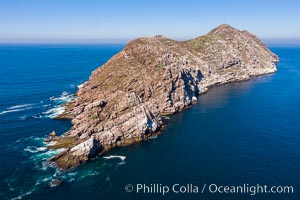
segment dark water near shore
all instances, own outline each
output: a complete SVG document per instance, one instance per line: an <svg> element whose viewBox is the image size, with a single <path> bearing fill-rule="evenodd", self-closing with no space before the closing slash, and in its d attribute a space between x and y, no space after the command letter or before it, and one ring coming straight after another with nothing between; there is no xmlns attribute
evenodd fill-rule
<svg viewBox="0 0 300 200"><path fill-rule="evenodd" d="M271 47L274 52L278 54L281 60L278 64L278 70L275 74L257 77L249 81L224 85L210 89L208 93L199 97L199 103L190 108L167 119L168 126L164 132L156 138L128 147L111 150L106 156L114 155L119 157L98 158L69 172L65 173L47 164L46 160L57 152L47 151L44 146L43 139L48 133L54 130L61 134L70 128L70 122L53 120L50 117L61 111L60 104L72 98L72 94L77 90L77 86L87 80L91 71L107 61L124 46L119 45L24 45L22 46L0 46L0 193L0 199L118 199L251 199L300 199L300 108L299 104L300 94L300 47ZM259 194L252 196L248 194L211 194L207 191L200 195L203 184L231 185L256 184L275 186L293 186L295 194ZM144 183L149 185L156 183L172 187L176 183L183 185L190 183L199 186L199 194L146 194L126 193L124 187L128 184L135 185ZM49 187L49 182L55 178L63 179L63 184L56 187Z"/></svg>

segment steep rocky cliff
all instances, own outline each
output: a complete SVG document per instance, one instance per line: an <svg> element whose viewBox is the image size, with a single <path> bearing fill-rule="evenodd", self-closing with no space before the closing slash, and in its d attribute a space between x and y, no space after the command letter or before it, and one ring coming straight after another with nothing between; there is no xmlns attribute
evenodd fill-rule
<svg viewBox="0 0 300 200"><path fill-rule="evenodd" d="M198 95L207 91L209 87L230 82L247 80L252 76L260 75L275 72L278 59L258 38L246 31L240 31L224 24L216 28L205 35L191 40L181 42L172 40L162 36L157 36L150 38L138 38L128 43L124 49L114 56L106 63L94 71L87 82L78 90L76 99L65 105L65 112L57 119L71 119L73 126L63 137L52 137L49 141L57 142L48 148L66 148L63 152L51 159L60 167L68 169L107 151L113 147L126 145L144 140L158 133L163 125L161 116L175 113L197 102Z"/></svg>

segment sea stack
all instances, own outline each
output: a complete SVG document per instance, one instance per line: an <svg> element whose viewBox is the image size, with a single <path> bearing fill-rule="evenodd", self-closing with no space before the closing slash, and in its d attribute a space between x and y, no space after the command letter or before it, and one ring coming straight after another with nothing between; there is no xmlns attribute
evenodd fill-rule
<svg viewBox="0 0 300 200"><path fill-rule="evenodd" d="M89 78L78 90L76 98L65 105L65 112L57 117L57 119L68 119L72 120L73 127L61 137L54 137L50 140L56 140L55 144L48 147L53 149L64 148L63 152L51 159L61 168L66 169L74 167L115 147L127 145L145 140L158 133L163 125L161 116L173 114L197 102L199 94L206 92L210 87L231 82L248 80L250 77L276 72L275 64L280 59L268 49L257 37L246 31L240 31L228 25L222 24L205 35L186 41L177 41L161 36L139 38L129 42L122 50L103 65L94 71Z"/></svg>

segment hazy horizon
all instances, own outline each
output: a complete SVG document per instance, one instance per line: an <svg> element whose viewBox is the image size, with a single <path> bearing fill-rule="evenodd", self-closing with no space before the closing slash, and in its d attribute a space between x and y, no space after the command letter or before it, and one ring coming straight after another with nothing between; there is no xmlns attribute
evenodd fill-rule
<svg viewBox="0 0 300 200"><path fill-rule="evenodd" d="M47 44L52 45L50 44L57 45L87 45L113 45L126 44L131 40L135 38L128 39L124 39L116 38L117 39L110 38L112 39L96 40L98 39L92 40L86 40L78 39L68 40L64 39L58 40L39 40L41 41L35 40L31 40L33 41L27 40L23 40L11 42L6 42L0 41L0 45L32 45L44 45L42 44L49 45ZM300 38L258 38L260 39L267 45L277 45L275 46L287 45L291 46L296 45L300 45ZM193 38L170 38L172 39L180 41L187 40Z"/></svg>
<svg viewBox="0 0 300 200"><path fill-rule="evenodd" d="M271 3L257 0L249 1L227 0L212 0L207 2L203 2L194 0L179 1L175 0L171 1L156 2L148 0L141 1L131 0L125 2L120 0L102 1L91 0L87 1L73 0L72 2L55 0L49 1L27 0L28 1L8 0L2 0L0 3L0 27L3 27L0 33L0 43L4 44L29 43L67 43L125 43L134 38L161 35L177 40L191 39L205 34L215 27L225 23L241 30L247 30L256 35L264 41L282 43L300 43L300 12L297 11L300 6L300 1L292 1L276 0Z"/></svg>

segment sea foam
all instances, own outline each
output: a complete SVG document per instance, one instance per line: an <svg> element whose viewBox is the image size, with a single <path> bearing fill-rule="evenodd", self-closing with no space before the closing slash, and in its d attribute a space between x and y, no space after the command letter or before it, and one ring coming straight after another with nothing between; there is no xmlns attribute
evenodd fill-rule
<svg viewBox="0 0 300 200"><path fill-rule="evenodd" d="M50 109L45 112L42 113L46 116L45 117L53 118L61 114L65 111L65 108L62 106L56 106Z"/></svg>
<svg viewBox="0 0 300 200"><path fill-rule="evenodd" d="M33 108L33 104L23 104L21 105L16 105L6 108L6 110L0 112L0 115L8 113L18 112L31 109Z"/></svg>
<svg viewBox="0 0 300 200"><path fill-rule="evenodd" d="M127 158L124 156L115 155L111 155L109 156L102 157L105 159L113 159L117 158L123 161Z"/></svg>
<svg viewBox="0 0 300 200"><path fill-rule="evenodd" d="M69 94L69 93L65 91L58 97L53 97L55 96L50 97L50 100L53 101L57 102L58 103L66 103L73 100L75 97L73 94Z"/></svg>
<svg viewBox="0 0 300 200"><path fill-rule="evenodd" d="M0 111L0 115L8 113L17 112L27 110L25 109L13 109L11 110L5 110L1 112Z"/></svg>
<svg viewBox="0 0 300 200"><path fill-rule="evenodd" d="M83 87L84 85L84 83L77 86L78 90L79 89Z"/></svg>
<svg viewBox="0 0 300 200"><path fill-rule="evenodd" d="M25 108L33 106L33 104L20 104L22 105L17 105L6 108L8 109L11 110L9 109L14 109Z"/></svg>
<svg viewBox="0 0 300 200"><path fill-rule="evenodd" d="M44 161L49 159L50 158L51 158L65 150L66 149L62 148L60 149L52 150L48 150L38 154L36 154L33 156L31 158L36 161Z"/></svg>
<svg viewBox="0 0 300 200"><path fill-rule="evenodd" d="M29 146L27 147L23 150L31 153L35 153L47 150L47 147L41 147Z"/></svg>
<svg viewBox="0 0 300 200"><path fill-rule="evenodd" d="M52 101L56 104L63 104L71 101L75 99L75 98L74 94L69 94L69 93L65 91L58 97L53 97L55 96L50 97L50 101ZM50 109L44 112L43 111L43 116L46 117L53 118L61 114L65 111L65 108L61 105L56 105ZM43 106L44 108L49 106L49 104Z"/></svg>

